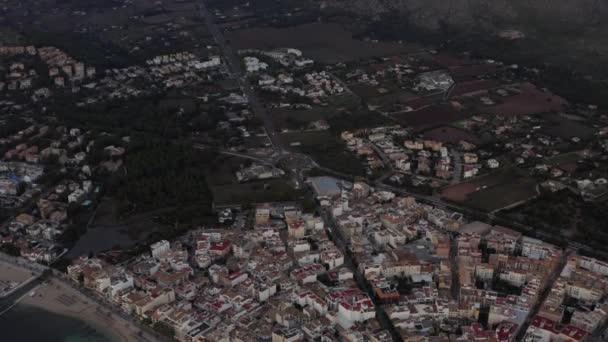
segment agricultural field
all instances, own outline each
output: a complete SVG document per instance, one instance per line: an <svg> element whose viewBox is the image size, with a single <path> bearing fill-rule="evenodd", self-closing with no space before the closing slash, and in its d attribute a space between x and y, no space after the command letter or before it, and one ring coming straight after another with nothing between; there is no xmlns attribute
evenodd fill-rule
<svg viewBox="0 0 608 342"><path fill-rule="evenodd" d="M307 129L311 123L321 120L326 120L338 114L337 110L327 107L314 107L310 109L277 108L270 110L270 115L272 116L275 129L281 131L285 129L294 130Z"/></svg>
<svg viewBox="0 0 608 342"><path fill-rule="evenodd" d="M560 234L570 240L591 245L604 252L608 241L608 235L605 229L605 214L608 207L606 202L587 202L581 200L568 190L564 190L554 193L547 193L521 206L505 211L506 215L510 218L521 222L533 227L547 231Z"/></svg>
<svg viewBox="0 0 608 342"><path fill-rule="evenodd" d="M476 144L478 144L480 140L478 136L474 134L463 129L458 128L450 126L442 126L424 132L423 134L424 138L443 142L448 143L456 144L462 140Z"/></svg>
<svg viewBox="0 0 608 342"><path fill-rule="evenodd" d="M562 165L575 163L583 158L583 157L580 151L576 151L574 152L570 152L547 158L543 162L548 165L553 167L557 166L558 167Z"/></svg>
<svg viewBox="0 0 608 342"><path fill-rule="evenodd" d="M495 80L489 79L484 79L480 80L474 80L463 82L457 82L451 92L451 97L459 96L463 96L469 94L483 93L491 89L497 88L501 86L501 83Z"/></svg>
<svg viewBox="0 0 608 342"><path fill-rule="evenodd" d="M545 134L567 140L576 137L584 140L588 140L594 137L596 130L589 126L583 123L569 119L560 115L551 114L541 115L551 123L542 127L541 132Z"/></svg>
<svg viewBox="0 0 608 342"><path fill-rule="evenodd" d="M294 132L281 134L280 138L287 144L299 143L299 145L290 147L294 150L307 154L321 166L341 172L357 175L363 175L364 171L363 160L357 157L354 153L347 150L345 145L338 137L334 136L328 131L309 131L307 132Z"/></svg>
<svg viewBox="0 0 608 342"><path fill-rule="evenodd" d="M377 106L384 106L408 101L416 98L418 96L410 92L402 89L396 82L386 81L374 86L369 84L361 83L349 85L349 88L358 96L370 105Z"/></svg>
<svg viewBox="0 0 608 342"><path fill-rule="evenodd" d="M236 49L255 49L270 50L285 47L301 49L305 55L321 63L330 64L382 56L405 54L420 50L418 46L410 44L405 45L393 43L362 41L354 39L351 33L337 24L311 23L298 26L285 28L249 28L245 30L237 30L226 35L229 40Z"/></svg>
<svg viewBox="0 0 608 342"><path fill-rule="evenodd" d="M433 105L416 111L406 112L392 115L398 122L407 127L412 127L417 130L429 128L440 125L450 124L450 123L461 120L469 116L467 112L460 112L445 106Z"/></svg>
<svg viewBox="0 0 608 342"><path fill-rule="evenodd" d="M302 195L300 192L296 191L292 184L285 180L279 179L239 184L231 184L212 186L210 191L213 193L214 203L217 206L232 205L244 205L252 203L265 202L280 202L295 201L301 199Z"/></svg>
<svg viewBox="0 0 608 342"><path fill-rule="evenodd" d="M560 97L551 93L541 91L535 86L529 83L525 83L520 86L521 93L502 99L502 103L485 108L485 112L498 115L507 116L515 116L528 115L551 112L556 112L564 109L568 102Z"/></svg>
<svg viewBox="0 0 608 342"><path fill-rule="evenodd" d="M294 132L284 133L280 135L280 139L287 145L300 144L298 145L305 148L320 145L325 145L330 144L338 140L327 131L304 131L302 132Z"/></svg>
<svg viewBox="0 0 608 342"><path fill-rule="evenodd" d="M518 169L506 167L487 175L482 176L470 181L447 187L441 190L441 195L442 199L484 211L491 212L512 206L535 197L538 194L536 189L537 183L534 179L524 174Z"/></svg>

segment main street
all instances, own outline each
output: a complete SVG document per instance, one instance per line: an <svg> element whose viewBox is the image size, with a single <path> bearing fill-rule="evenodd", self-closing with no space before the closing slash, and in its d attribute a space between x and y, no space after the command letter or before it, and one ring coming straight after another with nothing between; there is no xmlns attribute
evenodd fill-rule
<svg viewBox="0 0 608 342"><path fill-rule="evenodd" d="M227 67L230 77L237 81L242 92L248 98L250 107L255 116L262 121L271 144L278 153L284 153L284 148L274 129L271 117L257 95L257 94L242 69L239 56L234 52L215 22L213 14L208 11L204 0L200 0L199 3L200 14L205 21L208 30L212 35L215 41L222 53L223 59Z"/></svg>
<svg viewBox="0 0 608 342"><path fill-rule="evenodd" d="M394 341L401 341L401 338L385 311L381 304L377 299L367 281L356 265L349 250L349 243L345 241L342 234L338 228L337 224L329 212L323 208L320 208L321 215L327 226L327 230L330 236L336 245L341 251L344 256L344 265L352 271L355 279L360 289L367 293L374 303L376 314L378 321L383 328L390 333Z"/></svg>
<svg viewBox="0 0 608 342"><path fill-rule="evenodd" d="M548 296L553 285L557 280L565 266L570 255L570 251L565 251L560 258L559 262L554 268L549 277L544 283L539 296L532 308L530 310L525 320L522 324L515 339L517 341L521 341L523 338L532 320L537 314L542 304Z"/></svg>

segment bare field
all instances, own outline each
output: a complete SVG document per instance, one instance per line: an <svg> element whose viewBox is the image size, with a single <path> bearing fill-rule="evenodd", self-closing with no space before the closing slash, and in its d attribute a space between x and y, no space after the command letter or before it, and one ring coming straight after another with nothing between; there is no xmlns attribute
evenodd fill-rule
<svg viewBox="0 0 608 342"><path fill-rule="evenodd" d="M19 282L19 283L23 282L31 277L32 277L32 272L28 270L11 264L6 262L0 262L0 283L5 282Z"/></svg>
<svg viewBox="0 0 608 342"><path fill-rule="evenodd" d="M442 142L455 144L462 140L467 141L473 143L479 143L479 138L475 135L465 130L449 126L443 126L424 132L424 137L430 139L440 141Z"/></svg>
<svg viewBox="0 0 608 342"><path fill-rule="evenodd" d="M312 23L299 26L281 29L275 28L251 28L244 30L237 30L226 35L236 49L260 49L269 50L278 48L289 47L300 49L309 57L322 63L334 63L374 57L411 53L421 49L418 45L410 44L404 45L393 43L360 41L352 38L352 34L337 24Z"/></svg>
<svg viewBox="0 0 608 342"><path fill-rule="evenodd" d="M437 106L433 105L417 111L402 113L393 115L393 117L399 121L402 125L412 127L416 129L422 129L434 127L434 126L447 124L464 119L469 115L463 112L459 112L453 109L443 106Z"/></svg>
<svg viewBox="0 0 608 342"><path fill-rule="evenodd" d="M249 183L212 186L211 189L213 193L214 201L215 205L245 205L250 203L263 202L270 202L293 201L300 199L300 193L296 191L288 181L281 179L271 179L271 180L251 182Z"/></svg>
<svg viewBox="0 0 608 342"><path fill-rule="evenodd" d="M525 83L521 85L521 93L510 97L506 98L503 103L485 109L485 111L493 114L505 116L522 115L529 115L549 112L553 112L561 110L567 105L567 101L556 95L549 93L543 92L530 83Z"/></svg>

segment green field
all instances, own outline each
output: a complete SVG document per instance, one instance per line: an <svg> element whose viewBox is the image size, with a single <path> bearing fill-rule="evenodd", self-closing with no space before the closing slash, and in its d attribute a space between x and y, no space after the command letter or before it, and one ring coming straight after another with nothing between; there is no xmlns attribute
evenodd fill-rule
<svg viewBox="0 0 608 342"><path fill-rule="evenodd" d="M543 161L548 165L551 166L558 166L564 164L575 163L579 160L582 159L578 152L570 152L547 158Z"/></svg>
<svg viewBox="0 0 608 342"><path fill-rule="evenodd" d="M294 201L300 200L303 195L298 191L286 180L275 179L271 180L239 184L232 184L212 186L211 190L213 194L214 202L215 206L234 205L246 205L259 202L271 202Z"/></svg>
<svg viewBox="0 0 608 342"><path fill-rule="evenodd" d="M537 183L532 177L522 177L518 176L506 183L499 184L473 193L469 195L469 199L464 203L468 206L488 212L490 212L504 208L532 198L537 195L536 187Z"/></svg>
<svg viewBox="0 0 608 342"><path fill-rule="evenodd" d="M499 210L533 198L538 195L536 189L537 184L536 180L516 168L510 167L505 167L498 170L470 181L447 187L442 190L442 195L445 199L450 200L469 207L488 212Z"/></svg>
<svg viewBox="0 0 608 342"><path fill-rule="evenodd" d="M365 175L363 160L357 157L354 153L347 150L345 144L338 138L327 131L311 131L309 132L295 132L282 134L280 138L288 144L298 142L302 145L290 147L293 149L308 155L321 166L337 171L359 176Z"/></svg>

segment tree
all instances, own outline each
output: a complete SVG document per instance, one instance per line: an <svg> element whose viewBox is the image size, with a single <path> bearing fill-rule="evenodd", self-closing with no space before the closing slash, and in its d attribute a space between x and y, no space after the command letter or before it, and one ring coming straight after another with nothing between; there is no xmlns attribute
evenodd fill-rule
<svg viewBox="0 0 608 342"><path fill-rule="evenodd" d="M11 243L5 243L0 246L0 251L12 256L20 256L20 251L19 247Z"/></svg>
<svg viewBox="0 0 608 342"><path fill-rule="evenodd" d="M174 329L168 326L162 322L158 322L154 324L153 329L162 335L167 337L172 338L176 335Z"/></svg>

